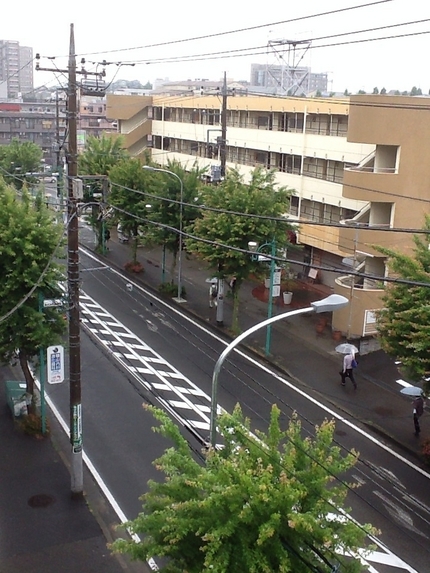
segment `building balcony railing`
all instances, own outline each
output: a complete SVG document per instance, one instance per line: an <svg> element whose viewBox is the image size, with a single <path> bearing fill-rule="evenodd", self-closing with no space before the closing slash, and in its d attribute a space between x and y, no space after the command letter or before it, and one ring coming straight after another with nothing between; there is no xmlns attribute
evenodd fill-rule
<svg viewBox="0 0 430 573"><path fill-rule="evenodd" d="M390 174L394 174L398 173L396 167L378 167L378 168L370 166L371 167L355 166L351 166L347 167L344 167L345 171L355 172L368 173L373 173L384 174L382 173Z"/></svg>

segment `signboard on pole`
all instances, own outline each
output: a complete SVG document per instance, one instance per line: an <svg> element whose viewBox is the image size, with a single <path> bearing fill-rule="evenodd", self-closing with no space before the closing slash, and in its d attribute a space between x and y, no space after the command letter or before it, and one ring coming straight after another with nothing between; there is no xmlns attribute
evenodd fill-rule
<svg viewBox="0 0 430 573"><path fill-rule="evenodd" d="M56 346L51 346L47 348L47 382L51 384L55 384L60 383L64 381L64 350L63 346L58 345Z"/></svg>

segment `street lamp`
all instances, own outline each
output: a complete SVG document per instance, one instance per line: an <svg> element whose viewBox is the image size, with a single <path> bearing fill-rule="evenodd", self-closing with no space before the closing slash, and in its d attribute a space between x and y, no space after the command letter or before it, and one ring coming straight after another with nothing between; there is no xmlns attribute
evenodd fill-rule
<svg viewBox="0 0 430 573"><path fill-rule="evenodd" d="M215 365L212 378L211 412L210 421L210 443L212 447L216 447L216 425L218 405L217 401L218 391L218 378L221 367L227 357L232 350L247 337L260 329L277 321L292 317L293 316L313 312L317 313L330 312L341 309L350 303L348 299L341 295L333 294L321 300L312 302L311 306L286 312L267 319L253 326L241 334L236 338L227 346L218 359Z"/></svg>
<svg viewBox="0 0 430 573"><path fill-rule="evenodd" d="M177 174L172 171L166 169L153 167L148 165L141 166L143 169L157 172L161 172L169 174L175 177L179 181L180 185L180 207L179 230L179 245L178 268L178 285L177 296L172 299L179 303L187 302L182 296L182 258L183 236L182 232L183 230L183 181Z"/></svg>
<svg viewBox="0 0 430 573"><path fill-rule="evenodd" d="M266 247L270 247L271 249L269 289L268 312L267 318L269 319L272 317L273 303L274 278L275 272L276 242L274 238L272 241L262 244L260 247L257 242L251 241L248 242L248 249L253 253L252 260L265 261L269 259L263 255L259 254ZM270 355L271 333L271 327L270 323L267 327L266 336L265 353L266 357Z"/></svg>

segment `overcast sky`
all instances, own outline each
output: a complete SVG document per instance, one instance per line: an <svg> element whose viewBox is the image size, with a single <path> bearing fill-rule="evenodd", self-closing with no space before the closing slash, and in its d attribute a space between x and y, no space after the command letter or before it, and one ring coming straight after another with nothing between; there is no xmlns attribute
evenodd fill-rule
<svg viewBox="0 0 430 573"><path fill-rule="evenodd" d="M285 0L271 0L259 3L245 0L218 0L214 2L192 2L173 0L146 2L131 0L108 2L76 0L70 4L42 3L31 0L20 0L15 11L11 5L2 15L0 26L0 39L17 40L41 55L40 66L66 68L69 45L70 23L74 23L77 58L85 57L87 71L96 69L94 63L103 60L126 63L135 62L134 67L112 65L107 67L107 79L137 79L144 83L160 78L175 80L200 78L219 79L225 70L229 78L250 80L250 63L278 64L280 60L268 46L269 40L313 40L307 54L285 47L283 54L285 64L310 66L313 72L327 72L329 76L329 90L355 92L359 90L372 91L374 87L390 89L409 90L415 85L428 95L430 88L430 80L428 60L430 37L430 20L430 2L426 0L391 0L379 3L375 0L303 0L296 2ZM253 55L222 58L220 54L210 59L206 54L249 48ZM54 74L34 72L35 86L57 83ZM335 37L337 35L424 20L429 21L419 23ZM414 34L415 35L361 43L346 43L365 38L377 38ZM153 61L192 55L189 61ZM215 34L257 27L252 30L220 35ZM368 6L346 11L345 8L374 3ZM204 36L194 41L171 42ZM345 10L328 15L317 14L337 10ZM65 84L65 77L58 73L59 80ZM146 47L158 43L167 43L161 46ZM320 47L328 44L339 44L331 47ZM46 59L55 56L53 61Z"/></svg>

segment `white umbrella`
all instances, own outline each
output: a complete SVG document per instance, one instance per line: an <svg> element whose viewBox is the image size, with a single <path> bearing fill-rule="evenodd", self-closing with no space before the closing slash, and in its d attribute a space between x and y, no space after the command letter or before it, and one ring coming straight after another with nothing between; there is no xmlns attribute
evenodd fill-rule
<svg viewBox="0 0 430 573"><path fill-rule="evenodd" d="M340 353L341 354L352 354L354 355L359 352L358 348L352 344L348 343L343 343L335 347L336 352Z"/></svg>
<svg viewBox="0 0 430 573"><path fill-rule="evenodd" d="M423 394L423 390L421 388L414 386L409 386L402 388L400 391L401 393L408 396L412 396L417 397L415 396L420 396Z"/></svg>
<svg viewBox="0 0 430 573"><path fill-rule="evenodd" d="M212 284L216 284L218 283L218 279L217 277L213 277L211 278L206 278L205 282L208 283Z"/></svg>

